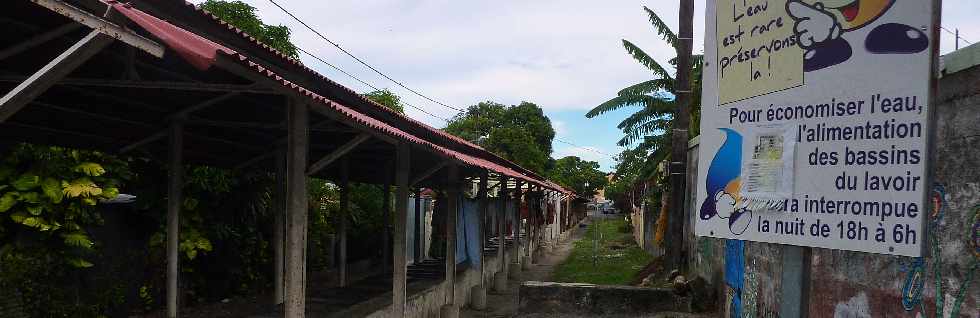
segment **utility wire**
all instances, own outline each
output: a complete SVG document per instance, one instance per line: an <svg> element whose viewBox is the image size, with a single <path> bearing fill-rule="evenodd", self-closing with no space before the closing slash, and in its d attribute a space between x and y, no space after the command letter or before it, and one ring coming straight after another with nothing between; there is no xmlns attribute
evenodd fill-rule
<svg viewBox="0 0 980 318"><path fill-rule="evenodd" d="M380 92L381 89L349 73L318 56L298 46L297 50L319 61L336 70L370 88ZM615 159L616 157L594 149L594 148L580 146L556 137L553 139L561 143L567 144L576 148L583 149L589 151ZM422 112L432 117L442 120L447 123L450 123L449 119L433 114L419 107L413 105L403 101L402 103Z"/></svg>
<svg viewBox="0 0 980 318"><path fill-rule="evenodd" d="M423 98L440 105L463 113L463 110L443 103L435 100L415 90L392 78L364 61L342 47L337 43L324 36L324 35L297 17L274 0L268 0L285 13L321 38L331 44L344 53L363 65L385 78L403 88Z"/></svg>
<svg viewBox="0 0 980 318"><path fill-rule="evenodd" d="M296 47L299 51L321 62L372 89L379 91L380 89L373 85L359 78L328 62L322 58L307 51L302 48ZM555 136L554 140L577 148L582 149L615 159L616 157L594 149L594 148L580 146L556 137ZM405 102L402 103L433 117L442 120L447 123L450 123L449 119L433 114L421 108Z"/></svg>
<svg viewBox="0 0 980 318"><path fill-rule="evenodd" d="M312 32L358 62L386 79L411 92L425 99L437 104L461 113L465 111L438 101L415 90L392 78L351 53L342 47L337 43L331 40L299 18L274 0L267 0L286 14ZM364 81L317 56L301 48L297 47L298 50L365 85L375 90L381 90L374 86ZM580 146L556 137L555 140L562 143L615 159L615 157L592 148ZM449 119L435 115L421 108L408 103L402 102L405 104L428 115L442 120L449 124Z"/></svg>
<svg viewBox="0 0 980 318"><path fill-rule="evenodd" d="M616 157L597 150L593 148L580 146L567 141L563 140L559 138L555 137L554 140L571 146L593 152L602 155L607 156L613 159L616 159Z"/></svg>
<svg viewBox="0 0 980 318"><path fill-rule="evenodd" d="M382 90L371 84L366 82L321 58L320 57L309 52L300 47L297 46L297 50L317 60L342 73L366 86L367 86L376 91ZM417 110L425 114L438 119L448 122L449 120L443 117L434 114L427 111L422 108L406 102L402 101L401 103Z"/></svg>
<svg viewBox="0 0 980 318"><path fill-rule="evenodd" d="M958 34L942 26L940 26L941 29L952 35L954 35L955 38L962 40L968 44L973 44L972 42L964 38Z"/></svg>

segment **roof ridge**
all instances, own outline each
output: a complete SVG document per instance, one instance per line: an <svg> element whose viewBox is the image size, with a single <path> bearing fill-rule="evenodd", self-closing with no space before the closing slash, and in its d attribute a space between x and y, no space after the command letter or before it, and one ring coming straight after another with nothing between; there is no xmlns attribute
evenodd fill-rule
<svg viewBox="0 0 980 318"><path fill-rule="evenodd" d="M538 179L546 180L545 178L532 171L494 153L474 143L431 126L386 107L367 98L349 88L334 81L307 66L297 59L288 56L255 38L247 33L243 30L232 25L206 10L192 3L182 0L173 0L179 2L183 2L185 7L189 7L194 11L209 18L219 25L223 26L230 31L240 36L256 46L269 52L276 56L281 60L299 68L319 79L338 87L357 97L360 100L376 108L395 116L395 118L406 121L422 129L462 146L471 148L479 153L492 157L496 160L521 170L522 174L534 176ZM239 52L240 55L248 52Z"/></svg>

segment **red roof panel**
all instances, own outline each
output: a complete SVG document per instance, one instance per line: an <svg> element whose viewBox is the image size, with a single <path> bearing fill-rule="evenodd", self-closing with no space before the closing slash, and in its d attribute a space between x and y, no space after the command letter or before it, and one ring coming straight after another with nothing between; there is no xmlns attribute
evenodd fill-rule
<svg viewBox="0 0 980 318"><path fill-rule="evenodd" d="M215 63L218 54L228 55L235 61L263 76L274 80L282 85L314 100L321 106L328 107L342 114L348 119L389 135L393 137L419 145L468 165L485 169L511 177L523 179L539 185L566 193L569 192L560 186L497 156L472 143L421 123L384 107L380 107L440 135L481 151L525 171L519 171L491 161L447 148L406 132L389 124L331 100L288 80L259 64L252 61L246 56L222 45L146 13L129 5L112 0L105 1L129 19L159 39L192 65L202 70L208 69ZM276 52L281 57L328 81L325 77L307 68L296 61ZM231 25L227 26L243 36L248 35ZM213 15L207 14L217 21L226 24ZM264 49L276 51L263 44ZM259 44L254 38L248 37L253 42Z"/></svg>

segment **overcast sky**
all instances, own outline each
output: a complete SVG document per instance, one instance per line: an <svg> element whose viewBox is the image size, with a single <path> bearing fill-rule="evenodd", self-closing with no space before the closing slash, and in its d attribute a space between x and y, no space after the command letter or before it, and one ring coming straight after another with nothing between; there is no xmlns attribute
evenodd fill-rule
<svg viewBox="0 0 980 318"><path fill-rule="evenodd" d="M587 1L573 0L551 1L367 0L328 1L318 0L275 0L329 38L390 76L442 103L461 108L486 100L509 104L531 101L543 107L557 131L557 138L589 149L578 148L556 140L554 158L573 155L600 162L604 170L611 170L614 162L609 156L621 151L615 144L621 135L615 125L632 111L627 111L587 120L583 113L613 96L623 87L649 79L652 75L625 53L620 41L627 38L664 63L674 52L658 38L642 9L646 4L677 30L677 1ZM267 24L285 24L293 30L293 43L375 86L392 89L407 102L443 117L451 117L455 111L423 99L372 72L291 19L267 0L244 0L259 9L259 15ZM971 41L980 41L980 0L945 0L942 25L951 30L960 28L961 36ZM371 91L368 87L303 54L304 63L323 74L359 92ZM695 26L695 53L703 51L704 1L696 1ZM446 126L443 121L406 106L407 115L439 128ZM953 50L953 36L943 32L942 49L944 53Z"/></svg>

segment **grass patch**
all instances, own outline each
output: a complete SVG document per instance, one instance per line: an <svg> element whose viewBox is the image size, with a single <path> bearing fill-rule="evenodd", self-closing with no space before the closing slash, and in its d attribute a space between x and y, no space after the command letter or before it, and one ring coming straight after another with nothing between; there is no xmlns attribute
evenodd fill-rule
<svg viewBox="0 0 980 318"><path fill-rule="evenodd" d="M598 263L593 267L593 236L596 229L596 223L591 224L585 236L581 239L575 242L569 257L555 269L553 280L560 282L587 283L607 285L627 285L634 280L634 276L651 262L652 257L640 248L634 241L631 233L622 231L626 226L625 220L621 218L611 218L598 221L600 237L598 249Z"/></svg>

